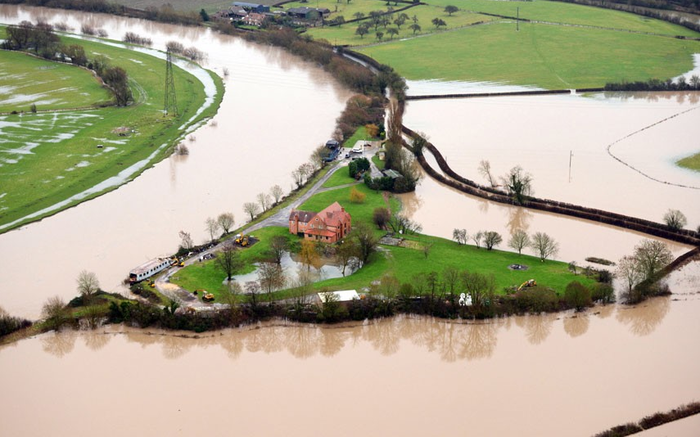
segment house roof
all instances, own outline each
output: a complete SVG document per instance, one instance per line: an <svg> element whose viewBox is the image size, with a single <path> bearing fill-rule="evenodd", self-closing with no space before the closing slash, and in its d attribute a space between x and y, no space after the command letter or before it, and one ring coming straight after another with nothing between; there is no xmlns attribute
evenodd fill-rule
<svg viewBox="0 0 700 437"><path fill-rule="evenodd" d="M338 202L335 202L320 212L317 216L328 226L332 226L337 227L344 221L350 221L350 216Z"/></svg>
<svg viewBox="0 0 700 437"><path fill-rule="evenodd" d="M257 8L264 5L255 3L241 2L233 2L233 6L238 6L250 8Z"/></svg>
<svg viewBox="0 0 700 437"><path fill-rule="evenodd" d="M317 214L318 213L313 212L297 210L293 210L290 214L289 218L289 222L294 220L298 217L299 221L303 223L307 223L314 218Z"/></svg>

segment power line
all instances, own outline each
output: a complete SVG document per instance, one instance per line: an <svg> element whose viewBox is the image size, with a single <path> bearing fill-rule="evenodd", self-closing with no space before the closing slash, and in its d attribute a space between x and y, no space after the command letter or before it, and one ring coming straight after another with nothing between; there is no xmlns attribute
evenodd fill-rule
<svg viewBox="0 0 700 437"><path fill-rule="evenodd" d="M166 66L165 89L164 115L172 114L176 116L178 115L178 111L176 97L176 93L174 81L174 77L172 67L172 55L170 50L168 47L166 55Z"/></svg>

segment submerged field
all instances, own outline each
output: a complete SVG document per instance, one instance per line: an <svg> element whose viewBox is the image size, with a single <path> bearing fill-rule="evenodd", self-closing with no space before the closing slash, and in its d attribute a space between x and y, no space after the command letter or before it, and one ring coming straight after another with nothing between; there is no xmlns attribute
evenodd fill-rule
<svg viewBox="0 0 700 437"><path fill-rule="evenodd" d="M23 53L2 51L0 57L0 113L16 111L30 112L30 108L33 103L37 110L49 110L97 106L112 101L111 95L106 88L102 87L98 80L90 71L76 66L52 62Z"/></svg>
<svg viewBox="0 0 700 437"><path fill-rule="evenodd" d="M81 44L90 58L99 53L128 72L135 103L127 107L83 108L104 99L104 91L95 85L93 76L82 69L59 64L61 74L75 74L65 86L71 91L55 94L56 84L41 88L22 104L26 112L31 103L36 103L39 113L9 114L0 115L0 128L3 133L0 146L0 233L98 195L135 177L150 165L169 153L170 147L184 135L183 127L209 116L215 112L221 99L221 82L216 78L218 95L214 103L188 123L204 103L206 97L203 84L191 74L178 67L174 68L179 116L163 116L165 61L138 51L104 45L96 42L64 38L65 42ZM25 82L47 82L46 74L56 64L38 60L31 60L43 63L38 69L26 69L22 78L3 77L3 87L20 87ZM0 64L11 63L22 54L0 51ZM54 109L39 94L58 96L52 104L63 110L57 112L40 112L44 109ZM111 183L101 188L100 184L109 179Z"/></svg>

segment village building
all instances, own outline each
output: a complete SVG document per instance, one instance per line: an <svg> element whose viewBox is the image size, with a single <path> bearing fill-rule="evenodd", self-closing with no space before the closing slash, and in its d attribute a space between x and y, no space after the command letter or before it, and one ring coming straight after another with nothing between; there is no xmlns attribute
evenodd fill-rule
<svg viewBox="0 0 700 437"><path fill-rule="evenodd" d="M266 5L244 2L233 2L232 5L234 7L239 7L243 9L248 12L252 12L261 14L270 11L270 7Z"/></svg>
<svg viewBox="0 0 700 437"><path fill-rule="evenodd" d="M337 202L335 202L318 213L298 210L294 210L290 213L289 222L289 232L301 236L303 235L306 240L319 241L326 243L334 243L342 239L350 232L351 226L351 215Z"/></svg>
<svg viewBox="0 0 700 437"><path fill-rule="evenodd" d="M262 14L251 12L251 13L244 17L243 20L244 24L252 26L255 26L260 27L263 23L266 17Z"/></svg>

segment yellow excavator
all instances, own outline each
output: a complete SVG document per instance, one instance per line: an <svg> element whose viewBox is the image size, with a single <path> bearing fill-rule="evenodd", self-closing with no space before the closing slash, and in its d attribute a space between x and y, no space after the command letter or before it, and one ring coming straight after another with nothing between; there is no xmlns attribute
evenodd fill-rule
<svg viewBox="0 0 700 437"><path fill-rule="evenodd" d="M237 244L238 244L242 247L247 247L249 243L249 240L247 235L243 234L237 234L234 241L236 245Z"/></svg>
<svg viewBox="0 0 700 437"><path fill-rule="evenodd" d="M537 284L535 280L533 279L529 279L523 283L518 287L518 291L520 291L524 288L536 286Z"/></svg>

